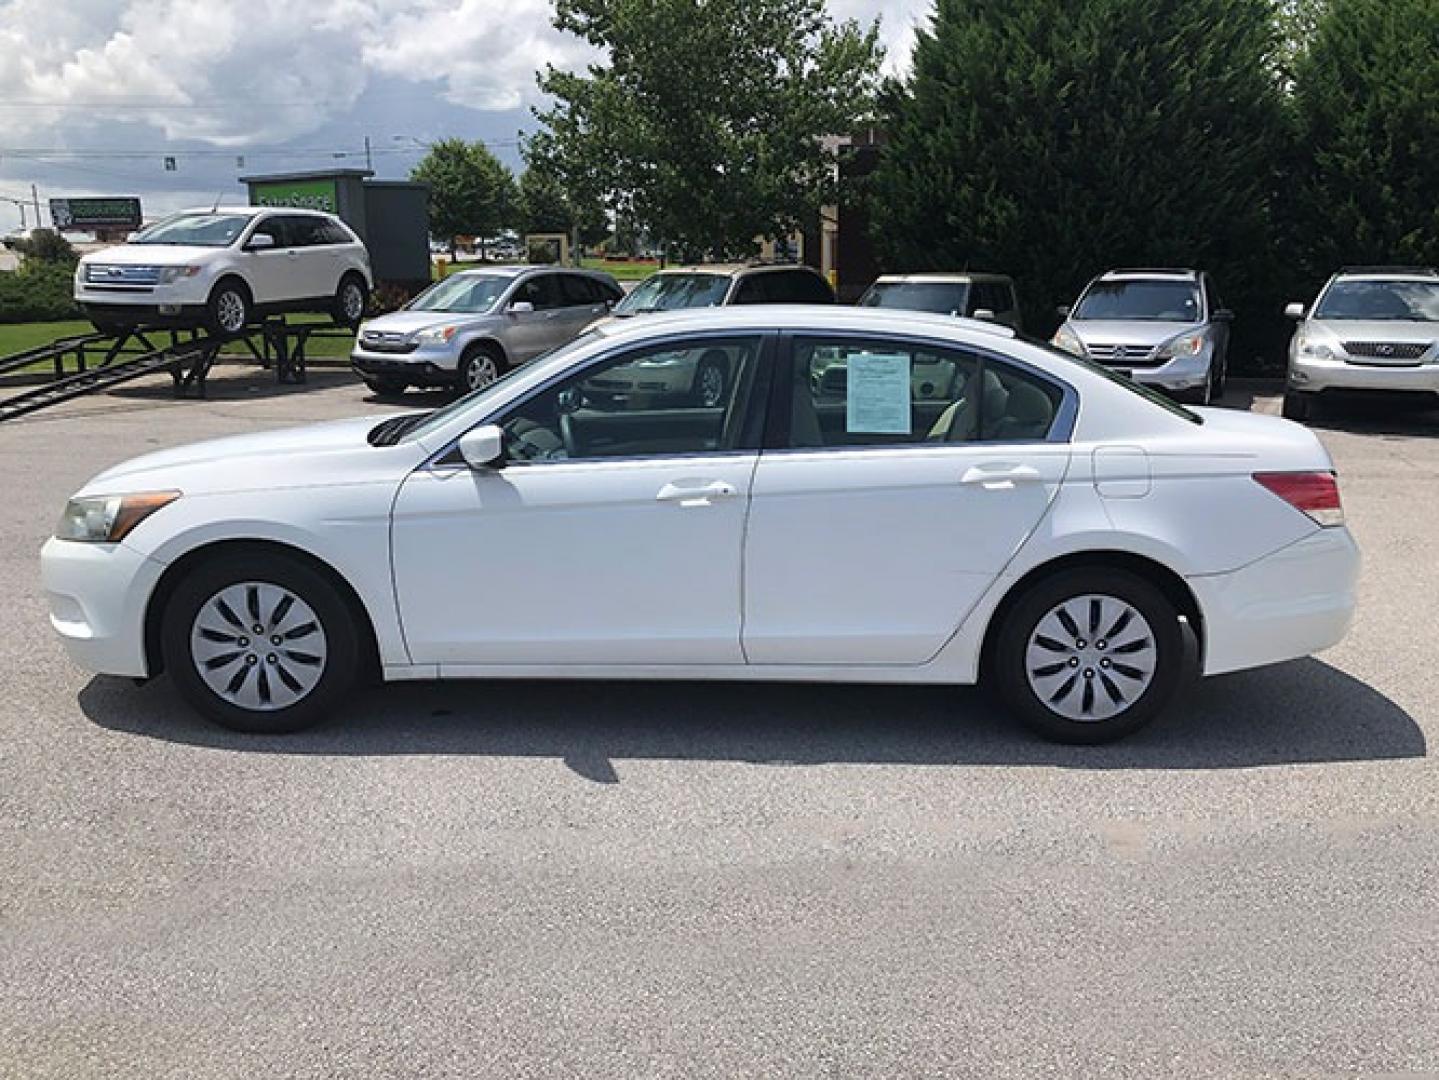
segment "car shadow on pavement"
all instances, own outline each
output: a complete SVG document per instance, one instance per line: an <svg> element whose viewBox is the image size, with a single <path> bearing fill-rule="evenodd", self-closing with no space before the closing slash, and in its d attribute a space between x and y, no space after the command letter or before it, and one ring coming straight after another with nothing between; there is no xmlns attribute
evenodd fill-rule
<svg viewBox="0 0 1439 1080"><path fill-rule="evenodd" d="M1334 395L1325 395L1318 414L1305 421L1309 427L1361 435L1416 437L1433 437L1439 434L1439 412L1431 402L1411 398L1380 395Z"/></svg>
<svg viewBox="0 0 1439 1080"><path fill-rule="evenodd" d="M952 765L1022 765L1095 769L1225 769L1287 764L1415 758L1426 755L1425 737L1408 713L1376 690L1322 662L1310 659L1193 684L1158 723L1126 741L1104 747L1070 747L1047 743L1018 727L980 692L972 689L818 684L483 681L397 684L358 694L335 718L315 729L287 736L245 736L210 725L189 710L164 678L140 689L125 679L95 678L79 694L80 707L91 721L113 731L219 749L280 754L367 755L466 755L548 757L563 760L575 773L599 783L618 782L613 762L629 759L721 760L795 766L829 763Z"/></svg>

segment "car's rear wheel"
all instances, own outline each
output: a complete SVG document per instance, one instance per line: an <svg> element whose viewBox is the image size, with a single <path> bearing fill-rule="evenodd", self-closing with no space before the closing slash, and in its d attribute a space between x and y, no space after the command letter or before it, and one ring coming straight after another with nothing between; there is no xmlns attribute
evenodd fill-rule
<svg viewBox="0 0 1439 1080"><path fill-rule="evenodd" d="M332 316L335 322L341 326L352 328L357 327L363 318L368 300L368 295L364 279L354 272L345 275L340 281L332 306Z"/></svg>
<svg viewBox="0 0 1439 1080"><path fill-rule="evenodd" d="M162 615L161 641L165 664L182 695L198 710L225 727L244 732L279 733L304 729L325 715L353 685L358 671L360 643L354 614L334 585L310 566L285 554L234 553L215 557L185 576Z"/></svg>
<svg viewBox="0 0 1439 1080"><path fill-rule="evenodd" d="M474 345L465 351L458 366L457 377L457 388L464 393L480 389L496 381L504 371L504 361L493 348L483 345Z"/></svg>
<svg viewBox="0 0 1439 1080"><path fill-rule="evenodd" d="M1076 568L1040 580L1018 599L1000 627L991 661L996 690L1016 715L1048 738L1067 743L1102 743L1126 736L1151 721L1176 693L1184 665L1183 637L1176 608L1159 589L1143 578L1120 569Z"/></svg>
<svg viewBox="0 0 1439 1080"><path fill-rule="evenodd" d="M248 291L242 283L232 279L221 281L211 293L207 306L208 324L212 331L227 335L236 335L244 332L251 320L251 301Z"/></svg>

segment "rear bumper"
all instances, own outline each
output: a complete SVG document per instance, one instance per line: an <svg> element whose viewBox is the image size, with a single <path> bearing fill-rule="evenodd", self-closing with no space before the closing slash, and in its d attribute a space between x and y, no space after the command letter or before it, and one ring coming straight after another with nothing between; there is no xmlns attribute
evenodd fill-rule
<svg viewBox="0 0 1439 1080"><path fill-rule="evenodd" d="M1228 574L1196 576L1188 579L1205 620L1205 675L1241 670L1310 655L1335 645L1345 636L1354 615L1360 554L1347 528L1323 528L1299 541L1244 568Z"/></svg>
<svg viewBox="0 0 1439 1080"><path fill-rule="evenodd" d="M50 608L50 621L72 660L80 667L94 673L138 677L147 677L144 636L144 617L150 597L165 566L121 544L91 544L50 539L41 552L42 581Z"/></svg>
<svg viewBox="0 0 1439 1080"><path fill-rule="evenodd" d="M1439 363L1421 363L1406 365L1355 364L1340 360L1306 360L1292 359L1288 371L1288 387L1299 392L1320 392L1329 389L1363 391L1392 391L1414 393L1439 393Z"/></svg>

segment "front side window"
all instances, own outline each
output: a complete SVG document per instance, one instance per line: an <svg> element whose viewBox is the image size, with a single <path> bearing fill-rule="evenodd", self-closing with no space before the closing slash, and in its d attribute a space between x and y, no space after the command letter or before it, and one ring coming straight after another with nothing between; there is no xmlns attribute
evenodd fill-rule
<svg viewBox="0 0 1439 1080"><path fill-rule="evenodd" d="M1335 282L1325 293L1314 313L1317 319L1439 322L1439 280L1419 280L1348 280Z"/></svg>
<svg viewBox="0 0 1439 1080"><path fill-rule="evenodd" d="M558 287L557 276L553 274L543 274L529 279L518 286L513 300L531 303L535 311L557 308L563 306L563 301Z"/></svg>
<svg viewBox="0 0 1439 1080"><path fill-rule="evenodd" d="M778 271L772 274L772 302L800 304L828 304L834 302L833 295L826 282L815 274L803 270Z"/></svg>
<svg viewBox="0 0 1439 1080"><path fill-rule="evenodd" d="M1057 385L1014 366L967 351L884 341L812 338L795 343L789 444L796 448L871 446L987 441L1027 441L1047 439L1059 412L1064 393Z"/></svg>
<svg viewBox="0 0 1439 1080"><path fill-rule="evenodd" d="M272 216L261 220L256 226L251 236L251 240L256 236L267 236L272 238L274 248L285 248L291 246L288 230L285 226L284 219L277 216Z"/></svg>
<svg viewBox="0 0 1439 1080"><path fill-rule="evenodd" d="M566 306L591 306L597 302L596 295L590 280L579 275L569 274L561 276L561 285L563 301Z"/></svg>
<svg viewBox="0 0 1439 1080"><path fill-rule="evenodd" d="M1078 320L1116 320L1194 322L1199 320L1201 309L1199 291L1194 283L1182 281L1138 280L1096 281L1086 293L1071 317Z"/></svg>
<svg viewBox="0 0 1439 1080"><path fill-rule="evenodd" d="M642 282L615 308L616 313L623 315L715 306L722 304L730 284L730 278L724 275L707 273L662 273L654 275Z"/></svg>
<svg viewBox="0 0 1439 1080"><path fill-rule="evenodd" d="M225 247L235 242L251 220L249 216L229 214L201 214L181 214L160 222L132 236L128 242L133 244L156 245L176 245L210 247Z"/></svg>
<svg viewBox="0 0 1439 1080"><path fill-rule="evenodd" d="M920 311L955 316L966 314L970 287L967 283L953 282L876 282L861 299L860 306Z"/></svg>
<svg viewBox="0 0 1439 1080"><path fill-rule="evenodd" d="M500 423L504 431L507 459L517 464L721 452L738 448L753 390L761 342L759 337L711 338L652 346L607 360L546 389L514 409Z"/></svg>

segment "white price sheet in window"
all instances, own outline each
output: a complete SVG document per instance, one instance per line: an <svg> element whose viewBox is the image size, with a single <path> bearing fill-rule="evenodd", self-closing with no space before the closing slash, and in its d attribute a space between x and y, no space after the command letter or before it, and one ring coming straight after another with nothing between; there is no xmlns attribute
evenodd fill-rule
<svg viewBox="0 0 1439 1080"><path fill-rule="evenodd" d="M910 355L904 354L855 353L847 358L847 386L846 431L852 434L884 434L907 435L912 434Z"/></svg>

